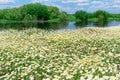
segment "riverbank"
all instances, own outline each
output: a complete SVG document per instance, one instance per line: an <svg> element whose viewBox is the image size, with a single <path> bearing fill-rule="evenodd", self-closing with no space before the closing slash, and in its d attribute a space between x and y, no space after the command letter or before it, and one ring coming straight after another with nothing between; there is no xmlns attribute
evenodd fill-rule
<svg viewBox="0 0 120 80"><path fill-rule="evenodd" d="M32 79L39 80L37 79L46 80L44 79L51 80L59 80L63 79L78 80L86 79L97 80L104 79L102 80L107 80L111 79L114 80L119 80L120 78L120 73L119 69L120 65L120 30L119 26L114 28L84 28L76 30L72 30L52 31L47 31L39 29L34 28L23 30L17 31L19 30L11 30L13 29L6 30L2 33L0 35L0 65L0 79L21 79L28 80L26 79L34 80Z"/></svg>
<svg viewBox="0 0 120 80"><path fill-rule="evenodd" d="M47 22L63 22L58 19L60 18L54 18L56 19L51 19L43 21L44 20L25 20L21 21L13 20L0 20L0 23L20 23L33 22L42 22L40 23ZM72 17L68 17L68 20L65 22L69 21L68 22L74 21L75 22L79 22L78 18L77 20L73 15ZM97 19L95 18L90 18L89 17L88 22L97 22ZM109 18L108 21L120 21L119 19L115 19Z"/></svg>

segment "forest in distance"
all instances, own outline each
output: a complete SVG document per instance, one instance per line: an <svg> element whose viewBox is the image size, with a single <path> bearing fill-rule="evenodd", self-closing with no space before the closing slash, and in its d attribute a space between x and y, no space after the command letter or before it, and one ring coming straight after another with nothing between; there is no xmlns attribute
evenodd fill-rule
<svg viewBox="0 0 120 80"><path fill-rule="evenodd" d="M77 21L86 23L88 21L101 21L116 20L120 20L120 14L112 14L102 10L98 10L92 13L89 13L85 11L81 10L77 11L73 14L68 14L68 13L64 11L60 11L59 8L58 8L54 6L49 6L43 5L39 3L30 3L32 4L27 4L17 8L1 9L0 10L0 22L5 22L20 21L47 21L51 22L62 21Z"/></svg>

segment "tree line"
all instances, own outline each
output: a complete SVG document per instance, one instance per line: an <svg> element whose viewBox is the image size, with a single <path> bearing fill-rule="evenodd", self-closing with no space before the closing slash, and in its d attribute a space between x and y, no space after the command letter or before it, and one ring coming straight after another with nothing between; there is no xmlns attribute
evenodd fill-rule
<svg viewBox="0 0 120 80"><path fill-rule="evenodd" d="M0 9L0 20L16 20L20 21L27 20L47 20L57 18L61 18L59 19L64 20L63 17L66 18L67 17L67 13L59 10L58 8L53 6L49 6L43 5L39 3L34 3L36 4L29 4L22 6L18 8L6 9Z"/></svg>
<svg viewBox="0 0 120 80"><path fill-rule="evenodd" d="M79 10L81 11L77 11L75 14L75 17L81 22L87 22L88 20L89 19L94 18L95 21L108 21L109 15L111 15L107 12L102 10L97 10L96 12L92 13L88 13L85 11Z"/></svg>
<svg viewBox="0 0 120 80"><path fill-rule="evenodd" d="M30 4L24 5L18 8L4 9L0 9L0 20L14 20L19 21L38 20L46 20L55 19L59 19L61 21L67 21L68 19L68 17L73 16L77 19L76 20L80 21L81 22L86 22L90 19L94 18L96 22L97 21L108 21L108 18L115 19L120 19L120 15L118 14L111 14L105 11L101 10L99 10L93 13L87 13L86 11L80 10L75 12L75 14L68 14L67 12L61 11L60 12L59 8L53 6L49 6L43 5L39 3L32 4L32 3Z"/></svg>

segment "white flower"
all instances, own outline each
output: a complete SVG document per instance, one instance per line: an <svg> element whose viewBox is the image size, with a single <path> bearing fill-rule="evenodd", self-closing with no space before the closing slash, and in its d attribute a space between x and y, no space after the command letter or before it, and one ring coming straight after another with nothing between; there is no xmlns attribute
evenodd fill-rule
<svg viewBox="0 0 120 80"><path fill-rule="evenodd" d="M47 69L47 72L50 72L50 69Z"/></svg>
<svg viewBox="0 0 120 80"><path fill-rule="evenodd" d="M93 80L99 80L99 76L95 76Z"/></svg>
<svg viewBox="0 0 120 80"><path fill-rule="evenodd" d="M96 72L95 71L94 67L92 70L92 73Z"/></svg>
<svg viewBox="0 0 120 80"><path fill-rule="evenodd" d="M70 79L74 76L72 75L68 75L67 74L66 79Z"/></svg>
<svg viewBox="0 0 120 80"><path fill-rule="evenodd" d="M116 80L116 77L115 76L111 76L110 79L111 80Z"/></svg>
<svg viewBox="0 0 120 80"><path fill-rule="evenodd" d="M34 76L32 75L30 75L30 80L34 80Z"/></svg>
<svg viewBox="0 0 120 80"><path fill-rule="evenodd" d="M50 78L45 78L47 79L42 79L45 80L50 80Z"/></svg>
<svg viewBox="0 0 120 80"><path fill-rule="evenodd" d="M99 69L102 73L103 69L100 67L99 68Z"/></svg>
<svg viewBox="0 0 120 80"><path fill-rule="evenodd" d="M113 56L113 53L111 52L107 53L110 55L108 56Z"/></svg>
<svg viewBox="0 0 120 80"><path fill-rule="evenodd" d="M88 74L88 79L91 80L92 80L93 76L91 73L89 76Z"/></svg>
<svg viewBox="0 0 120 80"><path fill-rule="evenodd" d="M110 78L107 76L103 76L104 79L107 80Z"/></svg>
<svg viewBox="0 0 120 80"><path fill-rule="evenodd" d="M79 79L81 80L85 80L85 78L83 76Z"/></svg>

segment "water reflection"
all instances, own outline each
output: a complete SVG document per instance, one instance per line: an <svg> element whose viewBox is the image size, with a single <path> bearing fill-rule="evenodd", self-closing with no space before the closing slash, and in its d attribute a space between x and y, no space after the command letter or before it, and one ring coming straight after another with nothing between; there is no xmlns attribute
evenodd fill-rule
<svg viewBox="0 0 120 80"><path fill-rule="evenodd" d="M47 29L57 30L62 28L63 29L67 27L68 26L68 22L56 22L52 23L49 23L49 27ZM44 29L45 29L45 28L44 27Z"/></svg>
<svg viewBox="0 0 120 80"><path fill-rule="evenodd" d="M75 26L78 27L86 27L88 24L88 22L75 22Z"/></svg>
<svg viewBox="0 0 120 80"><path fill-rule="evenodd" d="M43 22L26 22L24 23L4 23L0 24L0 28L3 29L15 29L22 30L35 27L36 28L44 29L47 30L58 30L62 28L65 28L68 24L68 22L55 22L51 23Z"/></svg>
<svg viewBox="0 0 120 80"><path fill-rule="evenodd" d="M98 26L96 27L104 27L119 26L120 24L120 22L119 21L115 21L107 22L100 21L98 22L53 22L49 23L47 22L43 23L37 22L32 22L18 23L0 23L0 29L13 29L22 30L35 27L35 28L49 30L56 30L71 29L76 29L86 27L92 27L90 26L94 27Z"/></svg>
<svg viewBox="0 0 120 80"><path fill-rule="evenodd" d="M104 27L108 26L108 23L110 22L106 21L97 21L99 22L94 22L94 26L100 27Z"/></svg>

